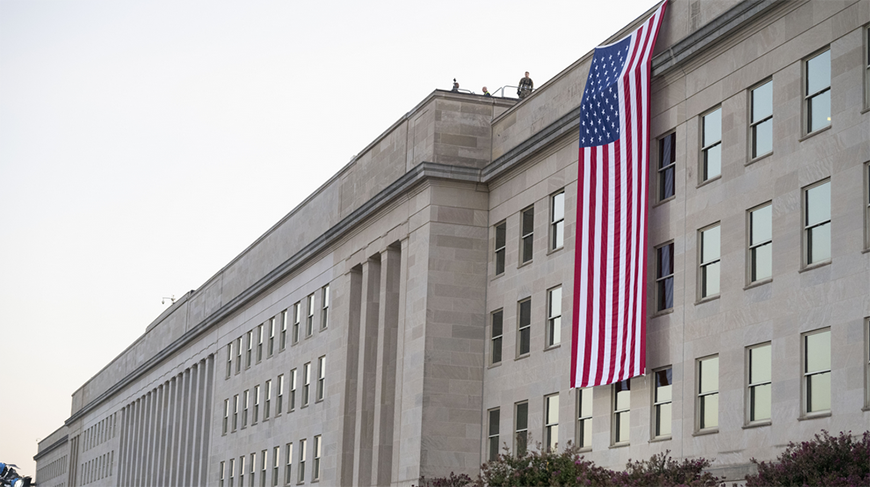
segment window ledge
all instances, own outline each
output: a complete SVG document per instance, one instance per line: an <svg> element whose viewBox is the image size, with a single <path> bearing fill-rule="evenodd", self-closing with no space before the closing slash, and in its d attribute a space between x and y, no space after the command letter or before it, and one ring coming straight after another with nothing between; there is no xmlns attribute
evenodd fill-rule
<svg viewBox="0 0 870 487"><path fill-rule="evenodd" d="M870 406L866 406L861 409L864 412L870 412Z"/></svg>
<svg viewBox="0 0 870 487"><path fill-rule="evenodd" d="M869 253L870 253L870 247L866 248L861 251L862 254Z"/></svg>
<svg viewBox="0 0 870 487"><path fill-rule="evenodd" d="M749 429L761 427L769 426L773 423L772 422L771 420L765 420L767 421L762 421L745 424L742 428L743 429Z"/></svg>
<svg viewBox="0 0 870 487"><path fill-rule="evenodd" d="M579 449L576 451L579 453L585 453L592 452L592 447L583 447Z"/></svg>
<svg viewBox="0 0 870 487"><path fill-rule="evenodd" d="M549 351L560 348L561 347L561 343L559 343L545 348L544 351Z"/></svg>
<svg viewBox="0 0 870 487"><path fill-rule="evenodd" d="M831 417L832 414L830 410L816 413L808 413L803 415L798 418L798 421L802 421L816 419L820 418Z"/></svg>
<svg viewBox="0 0 870 487"><path fill-rule="evenodd" d="M773 153L775 152L771 151L767 153L760 156L758 156L749 160L745 163L745 166L748 166L767 158L771 157Z"/></svg>
<svg viewBox="0 0 870 487"><path fill-rule="evenodd" d="M773 278L771 277L772 278L768 278L750 283L742 289L747 290L762 286L773 282Z"/></svg>
<svg viewBox="0 0 870 487"><path fill-rule="evenodd" d="M654 443L672 440L672 436L665 436L661 437L657 437L650 440L649 439L649 443Z"/></svg>
<svg viewBox="0 0 870 487"><path fill-rule="evenodd" d="M528 261L519 263L517 267L520 268L531 265L533 262L533 258L529 260Z"/></svg>
<svg viewBox="0 0 870 487"><path fill-rule="evenodd" d="M521 360L530 357L530 353L525 353L527 354L520 355L516 357L515 356L515 361L517 360Z"/></svg>
<svg viewBox="0 0 870 487"><path fill-rule="evenodd" d="M501 361L499 362L490 364L490 365L486 368L491 369L501 366L503 362Z"/></svg>
<svg viewBox="0 0 870 487"><path fill-rule="evenodd" d="M674 308L666 308L668 309L658 311L651 316L650 318L656 318L670 314L674 313Z"/></svg>
<svg viewBox="0 0 870 487"><path fill-rule="evenodd" d="M712 183L721 179L721 174L718 175L713 177L699 183L696 187L696 188L700 188L707 185Z"/></svg>
<svg viewBox="0 0 870 487"><path fill-rule="evenodd" d="M554 249L549 249L547 253L548 256L559 252L565 249L564 245Z"/></svg>
<svg viewBox="0 0 870 487"><path fill-rule="evenodd" d="M797 272L801 273L814 270L831 264L832 260L830 259L820 263L817 263L806 266Z"/></svg>
<svg viewBox="0 0 870 487"><path fill-rule="evenodd" d="M831 129L832 125L833 124L829 124L829 125L825 127L812 132L805 135L797 141L802 142L808 139L826 131Z"/></svg>
<svg viewBox="0 0 870 487"><path fill-rule="evenodd" d="M693 437L703 436L720 433L719 432L718 428L713 428L715 429L710 429L697 431L692 434Z"/></svg>
<svg viewBox="0 0 870 487"><path fill-rule="evenodd" d="M869 106L865 108L859 113L863 115L864 114L870 112L870 106Z"/></svg>
<svg viewBox="0 0 870 487"><path fill-rule="evenodd" d="M665 199L658 201L654 204L651 206L654 208L658 206L664 205L664 204L672 201L676 199L676 195L673 195Z"/></svg>
<svg viewBox="0 0 870 487"><path fill-rule="evenodd" d="M716 295L705 297L699 300L698 300L694 303L696 306L699 305L719 299L721 295L720 294L716 294Z"/></svg>
<svg viewBox="0 0 870 487"><path fill-rule="evenodd" d="M612 444L608 447L611 449L621 448L630 446L630 442L621 442L623 443L618 443Z"/></svg>

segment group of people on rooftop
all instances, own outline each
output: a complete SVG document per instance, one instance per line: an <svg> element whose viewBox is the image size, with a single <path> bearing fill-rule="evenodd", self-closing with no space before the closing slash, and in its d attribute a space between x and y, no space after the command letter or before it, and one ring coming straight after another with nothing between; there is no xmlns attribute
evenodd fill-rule
<svg viewBox="0 0 870 487"><path fill-rule="evenodd" d="M529 72L526 70L524 77L519 80L517 90L517 97L521 100L527 97L533 90L534 85L532 80L529 76ZM453 87L451 91L455 92L459 92L459 84L455 77L453 80ZM482 93L484 97L492 97L486 86L482 86Z"/></svg>

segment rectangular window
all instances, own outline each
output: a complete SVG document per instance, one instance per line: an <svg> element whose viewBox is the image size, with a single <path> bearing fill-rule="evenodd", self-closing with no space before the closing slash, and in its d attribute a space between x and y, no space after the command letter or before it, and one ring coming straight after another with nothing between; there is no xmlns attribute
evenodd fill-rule
<svg viewBox="0 0 870 487"><path fill-rule="evenodd" d="M502 358L503 326L503 310L499 310L492 313L491 318L492 322L491 331L491 364L496 364L501 362Z"/></svg>
<svg viewBox="0 0 870 487"><path fill-rule="evenodd" d="M314 294L312 294L307 297L307 308L306 331L306 337L312 336L313 332L314 305Z"/></svg>
<svg viewBox="0 0 870 487"><path fill-rule="evenodd" d="M500 415L500 410L496 408L488 411L488 441L487 450L488 448L487 457L488 461L492 461L497 460L499 452L499 437Z"/></svg>
<svg viewBox="0 0 870 487"><path fill-rule="evenodd" d="M259 324L257 328L257 363L261 362L263 354L264 330L263 324Z"/></svg>
<svg viewBox="0 0 870 487"><path fill-rule="evenodd" d="M250 399L249 394L249 390L245 390L243 394L243 403L242 418L242 422L241 427L244 428L247 426L247 421L249 406Z"/></svg>
<svg viewBox="0 0 870 487"><path fill-rule="evenodd" d="M831 125L831 65L830 50L826 50L805 61L805 101L806 133L808 134Z"/></svg>
<svg viewBox="0 0 870 487"><path fill-rule="evenodd" d="M653 438L666 438L671 436L672 432L672 393L673 381L672 368L668 368L654 372L655 387L653 401L654 405L653 432Z"/></svg>
<svg viewBox="0 0 870 487"><path fill-rule="evenodd" d="M229 399L225 399L224 404L224 414L222 428L222 434L226 434L228 430L229 417L229 413L230 409Z"/></svg>
<svg viewBox="0 0 870 487"><path fill-rule="evenodd" d="M675 164L676 158L675 154L676 138L675 131L659 139L659 162L657 170L658 184L658 201L663 201L672 197L675 195Z"/></svg>
<svg viewBox="0 0 870 487"><path fill-rule="evenodd" d="M865 57L864 62L865 66L864 75L865 95L864 100L865 104L865 108L870 108L870 28L864 28L864 55Z"/></svg>
<svg viewBox="0 0 870 487"><path fill-rule="evenodd" d="M239 457L239 483L240 487L244 487L245 469L245 463L246 457L243 455Z"/></svg>
<svg viewBox="0 0 870 487"><path fill-rule="evenodd" d="M663 311L673 308L673 303L674 293L673 289L674 283L674 244L671 242L661 246L656 249L656 311Z"/></svg>
<svg viewBox="0 0 870 487"><path fill-rule="evenodd" d="M271 391L272 387L271 380L267 380L265 383L265 395L264 416L264 420L268 420L270 416L271 395Z"/></svg>
<svg viewBox="0 0 870 487"><path fill-rule="evenodd" d="M533 206L526 209L521 212L521 247L520 252L521 258L520 263L523 264L532 260L533 252L534 224L534 208Z"/></svg>
<svg viewBox="0 0 870 487"><path fill-rule="evenodd" d="M285 485L289 485L292 481L292 469L293 447L293 443L287 443L285 449L286 460L284 481Z"/></svg>
<svg viewBox="0 0 870 487"><path fill-rule="evenodd" d="M295 410L296 387L297 369L293 369L290 371L289 382L289 389L288 408L288 412Z"/></svg>
<svg viewBox="0 0 870 487"><path fill-rule="evenodd" d="M235 460L230 458L229 463L229 487L233 487L234 483L235 469Z"/></svg>
<svg viewBox="0 0 870 487"><path fill-rule="evenodd" d="M279 350L285 350L286 346L287 329L289 317L289 310L284 310L282 313L280 338L279 341Z"/></svg>
<svg viewBox="0 0 870 487"><path fill-rule="evenodd" d="M237 340L237 344L236 348L237 352L237 357L235 373L237 374L241 371L242 357L242 350L243 338L240 336Z"/></svg>
<svg viewBox="0 0 870 487"><path fill-rule="evenodd" d="M318 375L316 387L316 396L315 401L318 402L323 400L324 396L325 374L325 360L326 362L325 355L318 358Z"/></svg>
<svg viewBox="0 0 870 487"><path fill-rule="evenodd" d="M292 339L292 343L294 344L298 343L299 337L300 326L301 312L301 302L296 302L293 307L293 316Z"/></svg>
<svg viewBox="0 0 870 487"><path fill-rule="evenodd" d="M701 299L719 294L720 268L720 227L718 224L700 231L699 236L700 248L699 246L700 262L700 297Z"/></svg>
<svg viewBox="0 0 870 487"><path fill-rule="evenodd" d="M721 174L721 106L702 116L702 156L701 158L702 166L701 170L702 182L717 177Z"/></svg>
<svg viewBox="0 0 870 487"><path fill-rule="evenodd" d="M320 479L320 463L322 443L320 435L314 436L313 451L314 456L313 458L312 481L316 481Z"/></svg>
<svg viewBox="0 0 870 487"><path fill-rule="evenodd" d="M870 318L865 319L865 356L864 360L865 364L865 408L870 410Z"/></svg>
<svg viewBox="0 0 870 487"><path fill-rule="evenodd" d="M517 357L527 355L530 351L531 316L531 299L527 299L520 302L518 306L519 310L518 317Z"/></svg>
<svg viewBox="0 0 870 487"><path fill-rule="evenodd" d="M773 135L772 130L773 105L772 79L759 86L751 90L750 95L750 158L754 159L772 152Z"/></svg>
<svg viewBox="0 0 870 487"><path fill-rule="evenodd" d="M748 258L749 284L772 278L772 203L767 203L748 212Z"/></svg>
<svg viewBox="0 0 870 487"><path fill-rule="evenodd" d="M771 421L771 382L772 378L771 343L767 343L746 348L747 372L747 413L748 423Z"/></svg>
<svg viewBox="0 0 870 487"><path fill-rule="evenodd" d="M698 377L697 388L697 406L698 430L703 430L714 429L718 427L718 403L719 361L718 355L697 360L697 373Z"/></svg>
<svg viewBox="0 0 870 487"><path fill-rule="evenodd" d="M564 207L565 195L564 190L550 197L551 199L550 250L555 250L564 247L564 216L565 212Z"/></svg>
<svg viewBox="0 0 870 487"><path fill-rule="evenodd" d="M865 215L865 249L870 249L870 162L864 165L865 172L864 173L864 188L863 207Z"/></svg>
<svg viewBox="0 0 870 487"><path fill-rule="evenodd" d="M277 380L278 386L277 398L276 409L276 416L281 414L283 409L284 385L284 374L279 375Z"/></svg>
<svg viewBox="0 0 870 487"><path fill-rule="evenodd" d="M520 402L515 405L514 452L517 457L521 457L526 454L528 441L528 402Z"/></svg>
<svg viewBox="0 0 870 487"><path fill-rule="evenodd" d="M276 445L273 449L273 461L272 484L273 487L277 486L279 482L279 477L280 455L280 447Z"/></svg>
<svg viewBox="0 0 870 487"><path fill-rule="evenodd" d="M252 358L253 342L254 338L252 329L251 331L247 332L247 339L246 362L246 368L250 367L252 362Z"/></svg>
<svg viewBox="0 0 870 487"><path fill-rule="evenodd" d="M328 327L329 317L329 299L330 289L328 284L321 289L321 294L322 298L321 303L321 329L325 329Z"/></svg>
<svg viewBox="0 0 870 487"><path fill-rule="evenodd" d="M310 362L304 364L303 368L302 377L303 381L302 392L302 402L301 407L305 407L308 405L309 399L310 374L311 364Z"/></svg>
<svg viewBox="0 0 870 487"><path fill-rule="evenodd" d="M830 180L804 189L804 255L805 265L810 265L830 260L831 256L831 197Z"/></svg>
<svg viewBox="0 0 870 487"><path fill-rule="evenodd" d="M234 395L233 412L232 431L237 431L238 420L239 398L239 394Z"/></svg>
<svg viewBox="0 0 870 487"><path fill-rule="evenodd" d="M612 442L614 445L621 444L626 444L629 442L630 420L630 379L613 383L613 402L612 425Z"/></svg>
<svg viewBox="0 0 870 487"><path fill-rule="evenodd" d="M254 487L255 482L256 462L256 453L250 453L250 466L249 487ZM242 482L239 483L242 485Z"/></svg>
<svg viewBox="0 0 870 487"><path fill-rule="evenodd" d="M275 321L276 321L275 317L271 317L269 321L269 328L268 351L268 356L270 357L274 354L275 331Z"/></svg>
<svg viewBox="0 0 870 487"><path fill-rule="evenodd" d="M547 347L551 347L559 344L561 336L562 294L562 288L559 286L548 291L547 326L546 333Z"/></svg>
<svg viewBox="0 0 870 487"><path fill-rule="evenodd" d="M267 460L267 450L262 450L261 452L260 485L260 487L266 487Z"/></svg>
<svg viewBox="0 0 870 487"><path fill-rule="evenodd" d="M232 364L233 352L232 341L227 346L227 351L226 374L226 378L230 378L232 371Z"/></svg>
<svg viewBox="0 0 870 487"><path fill-rule="evenodd" d="M299 458L297 470L298 470L298 483L303 483L305 479L305 467L307 444L306 446L307 440L305 439L299 439Z"/></svg>
<svg viewBox="0 0 870 487"><path fill-rule="evenodd" d="M505 259L506 237L506 222L502 222L495 225L495 274L499 275L503 273L505 269Z"/></svg>
<svg viewBox="0 0 870 487"><path fill-rule="evenodd" d="M577 420L575 432L575 444L582 449L587 449L592 447L592 431L591 424L592 418L593 392L593 388L578 388L576 393L577 409Z"/></svg>
<svg viewBox="0 0 870 487"><path fill-rule="evenodd" d="M225 477L225 462L221 460L219 470L219 487L224 487Z"/></svg>
<svg viewBox="0 0 870 487"><path fill-rule="evenodd" d="M252 423L257 423L259 419L260 392L260 385L256 385L254 389L254 399L253 414Z"/></svg>
<svg viewBox="0 0 870 487"><path fill-rule="evenodd" d="M559 395L555 394L544 397L544 448L552 452L557 451L558 441Z"/></svg>
<svg viewBox="0 0 870 487"><path fill-rule="evenodd" d="M803 387L804 399L802 412L806 414L829 411L831 404L831 345L830 328L802 334L803 374Z"/></svg>

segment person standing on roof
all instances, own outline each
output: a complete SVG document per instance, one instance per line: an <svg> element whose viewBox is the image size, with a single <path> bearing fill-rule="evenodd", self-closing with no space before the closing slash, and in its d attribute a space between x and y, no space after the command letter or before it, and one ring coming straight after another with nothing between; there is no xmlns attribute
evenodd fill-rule
<svg viewBox="0 0 870 487"><path fill-rule="evenodd" d="M485 85L482 89L483 93L483 96L487 97L491 97L491 95L488 91L486 86Z"/></svg>
<svg viewBox="0 0 870 487"><path fill-rule="evenodd" d="M521 100L527 97L533 90L533 80L529 77L529 73L527 70L524 77L519 80L517 94Z"/></svg>

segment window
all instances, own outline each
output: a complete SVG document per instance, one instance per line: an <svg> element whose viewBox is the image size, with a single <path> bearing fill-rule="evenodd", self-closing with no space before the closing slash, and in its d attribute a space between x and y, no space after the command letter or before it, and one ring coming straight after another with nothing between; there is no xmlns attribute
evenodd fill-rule
<svg viewBox="0 0 870 487"><path fill-rule="evenodd" d="M230 407L229 403L229 399L225 399L224 404L224 414L222 428L222 434L226 434L228 430L229 416Z"/></svg>
<svg viewBox="0 0 870 487"><path fill-rule="evenodd" d="M547 347L551 347L559 344L561 335L562 295L562 288L559 286L548 291L547 326L546 333Z"/></svg>
<svg viewBox="0 0 870 487"><path fill-rule="evenodd" d="M237 355L236 368L235 373L237 374L241 371L242 357L242 346L243 340L240 336L237 340L237 345L236 347L237 351Z"/></svg>
<svg viewBox="0 0 870 487"><path fill-rule="evenodd" d="M232 341L227 346L227 353L226 374L226 378L229 378L231 376L232 368L232 364L233 352Z"/></svg>
<svg viewBox="0 0 870 487"><path fill-rule="evenodd" d="M257 328L257 363L261 362L263 354L264 330L263 324L259 324Z"/></svg>
<svg viewBox="0 0 870 487"><path fill-rule="evenodd" d="M256 453L250 453L250 476L249 487L254 487L255 482L256 464Z"/></svg>
<svg viewBox="0 0 870 487"><path fill-rule="evenodd" d="M312 480L316 481L320 479L320 463L322 443L320 435L314 436L313 452L314 456L313 461L312 476Z"/></svg>
<svg viewBox="0 0 870 487"><path fill-rule="evenodd" d="M558 442L558 426L559 404L559 397L557 393L552 395L545 396L544 401L544 449L554 452L557 450Z"/></svg>
<svg viewBox="0 0 870 487"><path fill-rule="evenodd" d="M288 408L288 412L295 410L296 384L297 369L292 369L290 373L289 382L289 391Z"/></svg>
<svg viewBox="0 0 870 487"><path fill-rule="evenodd" d="M271 317L269 321L269 328L268 351L268 356L271 357L274 352L275 330L275 321L276 321L275 317Z"/></svg>
<svg viewBox="0 0 870 487"><path fill-rule="evenodd" d="M503 273L505 269L505 259L506 237L506 223L504 221L495 225L495 274L499 275Z"/></svg>
<svg viewBox="0 0 870 487"><path fill-rule="evenodd" d="M630 417L630 378L613 384L613 403L612 426L612 442L614 445L621 444L627 444L629 441Z"/></svg>
<svg viewBox="0 0 870 487"><path fill-rule="evenodd" d="M271 392L271 380L267 380L265 383L265 399L264 416L264 420L268 420L270 416Z"/></svg>
<svg viewBox="0 0 870 487"><path fill-rule="evenodd" d="M698 430L708 430L718 428L718 399L719 361L718 356L712 356L698 360L697 413L697 418Z"/></svg>
<svg viewBox="0 0 870 487"><path fill-rule="evenodd" d="M493 461L498 458L499 450L499 437L500 415L500 410L496 408L488 411L488 441L487 450L488 448L487 457L488 461Z"/></svg>
<svg viewBox="0 0 870 487"><path fill-rule="evenodd" d="M225 462L221 460L219 470L219 486L222 487L224 486L225 478Z"/></svg>
<svg viewBox="0 0 870 487"><path fill-rule="evenodd" d="M281 321L282 325L280 334L279 345L279 350L284 350L286 346L287 327L289 318L289 310L284 310L282 313L282 319Z"/></svg>
<svg viewBox="0 0 870 487"><path fill-rule="evenodd" d="M864 52L866 69L864 70L865 92L865 108L870 108L870 28L864 28Z"/></svg>
<svg viewBox="0 0 870 487"><path fill-rule="evenodd" d="M280 456L280 447L276 445L273 449L273 463L272 482L272 486L274 487L278 485L279 476Z"/></svg>
<svg viewBox="0 0 870 487"><path fill-rule="evenodd" d="M325 356L318 357L318 377L316 387L316 396L315 401L318 402L323 400L324 396L325 369Z"/></svg>
<svg viewBox="0 0 870 487"><path fill-rule="evenodd" d="M514 451L516 456L519 457L524 456L527 450L528 434L528 402L520 402L515 405Z"/></svg>
<svg viewBox="0 0 870 487"><path fill-rule="evenodd" d="M831 201L830 180L824 182L805 189L804 194L804 265L811 265L830 260L831 256Z"/></svg>
<svg viewBox="0 0 870 487"><path fill-rule="evenodd" d="M672 432L672 393L673 381L672 368L668 368L654 372L654 378L655 384L653 401L654 407L653 430L653 438L667 438L671 436Z"/></svg>
<svg viewBox="0 0 870 487"><path fill-rule="evenodd" d="M311 363L309 362L303 365L302 377L303 381L302 394L302 402L301 407L305 407L308 405L310 380L310 375Z"/></svg>
<svg viewBox="0 0 870 487"><path fill-rule="evenodd" d="M238 394L234 396L233 412L232 431L237 431L238 420L239 398Z"/></svg>
<svg viewBox="0 0 870 487"><path fill-rule="evenodd" d="M306 326L306 337L312 336L313 332L314 303L314 294L312 294L307 297L307 313Z"/></svg>
<svg viewBox="0 0 870 487"><path fill-rule="evenodd" d="M718 224L699 231L700 251L700 297L701 299L719 294L720 258L720 228Z"/></svg>
<svg viewBox="0 0 870 487"><path fill-rule="evenodd" d="M277 398L276 411L276 416L281 414L283 405L284 387L284 374L279 375L277 380L278 386Z"/></svg>
<svg viewBox="0 0 870 487"><path fill-rule="evenodd" d="M292 483L292 469L293 447L293 443L287 443L285 449L286 460L284 481L286 485Z"/></svg>
<svg viewBox="0 0 870 487"><path fill-rule="evenodd" d="M802 413L807 414L830 411L831 403L831 347L830 328L802 334L803 389L804 399Z"/></svg>
<svg viewBox="0 0 870 487"><path fill-rule="evenodd" d="M520 302L518 307L519 311L517 350L518 357L528 354L530 351L531 314L531 299L527 299Z"/></svg>
<svg viewBox="0 0 870 487"><path fill-rule="evenodd" d="M491 342L491 364L497 364L501 362L502 358L503 325L503 310L499 310L492 313Z"/></svg>
<svg viewBox="0 0 870 487"><path fill-rule="evenodd" d="M257 423L259 418L260 393L260 385L256 385L254 389L254 399L253 414L252 423Z"/></svg>
<svg viewBox="0 0 870 487"><path fill-rule="evenodd" d="M243 455L239 457L239 483L240 487L244 487L245 465L245 463L246 457Z"/></svg>
<svg viewBox="0 0 870 487"><path fill-rule="evenodd" d="M565 193L562 191L550 197L551 199L550 250L561 249L564 245L564 207Z"/></svg>
<svg viewBox="0 0 870 487"><path fill-rule="evenodd" d="M700 173L702 177L701 181L703 182L719 176L721 173L721 106L702 116L702 155L701 159L702 167Z"/></svg>
<svg viewBox="0 0 870 487"><path fill-rule="evenodd" d="M577 412L577 420L575 432L575 444L582 449L586 449L591 448L592 442L592 431L591 424L592 418L593 392L593 388L579 388L576 390Z"/></svg>
<svg viewBox="0 0 870 487"><path fill-rule="evenodd" d="M772 203L767 203L748 212L748 225L749 229L748 236L749 243L747 256L748 262L749 283L759 282L771 278L772 274Z"/></svg>
<svg viewBox="0 0 870 487"><path fill-rule="evenodd" d="M658 201L663 201L672 197L675 195L675 164L676 158L675 154L676 138L675 131L659 139L659 152L658 177Z"/></svg>
<svg viewBox="0 0 870 487"><path fill-rule="evenodd" d="M521 248L520 252L521 258L520 263L523 264L532 260L533 253L534 211L534 207L533 206L526 209L521 212Z"/></svg>
<svg viewBox="0 0 870 487"><path fill-rule="evenodd" d="M266 487L267 460L267 450L261 450L261 466L260 487ZM253 464L252 467L253 470Z"/></svg>
<svg viewBox="0 0 870 487"><path fill-rule="evenodd" d="M242 422L241 427L244 428L247 426L247 421L249 405L249 390L245 390L243 394L243 403Z"/></svg>
<svg viewBox="0 0 870 487"><path fill-rule="evenodd" d="M306 446L307 439L299 439L299 451L298 474L298 483L303 483L305 479L305 475L304 474L305 470L306 452Z"/></svg>
<svg viewBox="0 0 870 487"><path fill-rule="evenodd" d="M663 311L673 308L674 262L674 244L671 242L661 246L656 249L656 311Z"/></svg>
<svg viewBox="0 0 870 487"><path fill-rule="evenodd" d="M830 50L826 50L805 61L805 101L806 133L808 134L829 126L831 122L831 95L830 91L831 77L831 69Z"/></svg>
<svg viewBox="0 0 870 487"><path fill-rule="evenodd" d="M322 298L321 303L321 329L325 329L328 327L329 313L329 297L330 289L328 284L321 289L321 294Z"/></svg>
<svg viewBox="0 0 870 487"><path fill-rule="evenodd" d="M234 483L235 469L235 460L230 458L229 463L229 487L233 487Z"/></svg>
<svg viewBox="0 0 870 487"><path fill-rule="evenodd" d="M767 154L771 152L773 139L772 128L773 107L772 80L770 80L750 91L750 160Z"/></svg>
<svg viewBox="0 0 870 487"><path fill-rule="evenodd" d="M865 249L870 249L870 163L865 164L864 183L864 199L863 204L865 216Z"/></svg>
<svg viewBox="0 0 870 487"><path fill-rule="evenodd" d="M870 409L870 318L865 319L865 356L864 360L865 364L865 409Z"/></svg>
<svg viewBox="0 0 870 487"><path fill-rule="evenodd" d="M301 314L301 302L296 302L293 307L293 312L294 318L292 332L292 340L293 344L298 343L299 338L299 334Z"/></svg>
<svg viewBox="0 0 870 487"><path fill-rule="evenodd" d="M747 413L748 423L765 422L771 420L771 344L767 343L747 348L747 400Z"/></svg>
<svg viewBox="0 0 870 487"><path fill-rule="evenodd" d="M251 365L252 354L253 340L253 330L247 332L247 339L246 362L246 367L250 367Z"/></svg>

